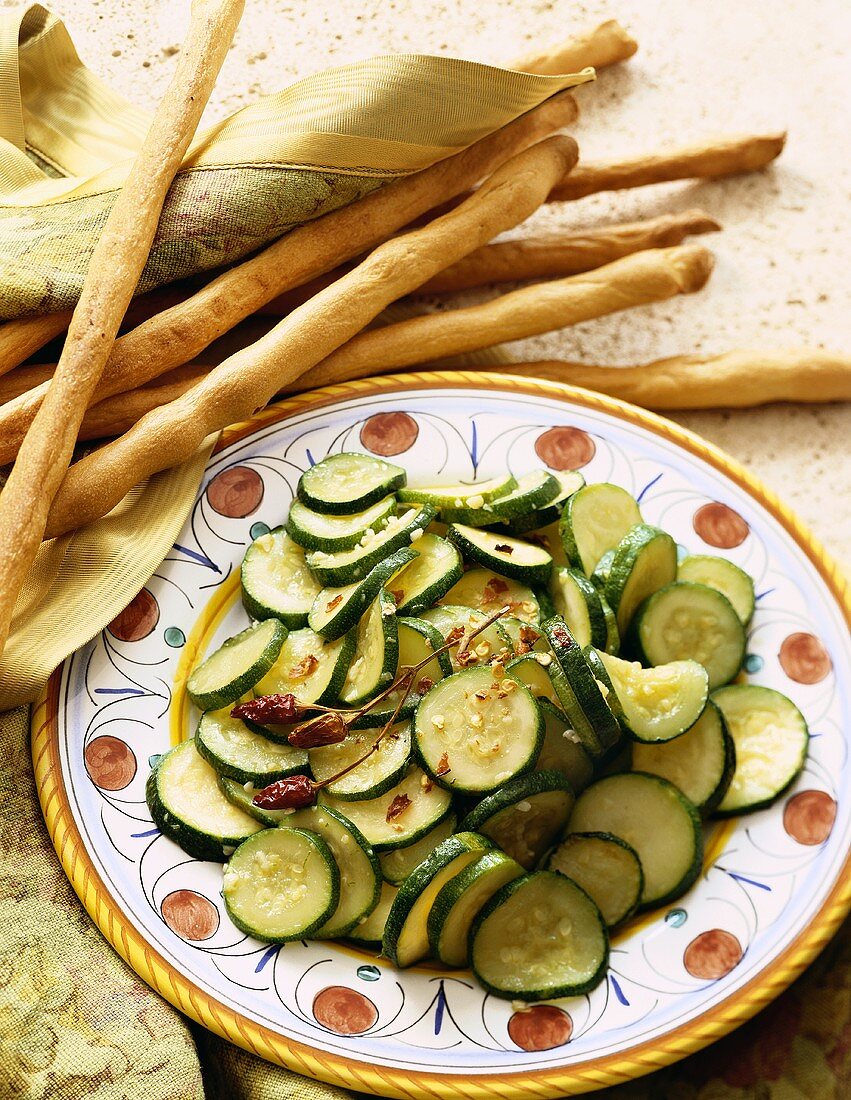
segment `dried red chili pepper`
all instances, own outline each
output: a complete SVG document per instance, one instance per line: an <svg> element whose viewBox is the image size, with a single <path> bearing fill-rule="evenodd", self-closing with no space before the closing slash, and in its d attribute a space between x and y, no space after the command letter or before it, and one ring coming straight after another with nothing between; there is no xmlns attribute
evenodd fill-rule
<svg viewBox="0 0 851 1100"><path fill-rule="evenodd" d="M307 749L340 743L346 738L348 730L347 725L340 714L332 711L318 716L291 731L288 737L289 744L295 747Z"/></svg>
<svg viewBox="0 0 851 1100"><path fill-rule="evenodd" d="M386 820L389 824L407 810L412 801L408 795L403 793L395 796L392 801L386 813Z"/></svg>
<svg viewBox="0 0 851 1100"><path fill-rule="evenodd" d="M297 809L311 806L316 803L317 791L315 784L306 775L295 775L274 782L255 794L252 801L256 806L266 809Z"/></svg>
<svg viewBox="0 0 851 1100"><path fill-rule="evenodd" d="M306 716L307 710L300 705L292 693L283 694L277 693L262 696L239 704L230 711L233 718L246 719L263 724L269 723L287 725L302 721Z"/></svg>

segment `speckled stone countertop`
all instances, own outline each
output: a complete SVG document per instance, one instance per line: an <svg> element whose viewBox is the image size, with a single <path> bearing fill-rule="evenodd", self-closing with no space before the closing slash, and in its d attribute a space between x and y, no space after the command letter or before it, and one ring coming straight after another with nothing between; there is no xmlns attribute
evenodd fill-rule
<svg viewBox="0 0 851 1100"><path fill-rule="evenodd" d="M738 346L780 347L806 344L848 351L851 343L851 292L848 279L849 211L848 104L851 100L851 11L846 0L791 0L779 6L760 0L622 0L615 5L594 0L356 0L247 0L246 12L205 118L210 122L315 70L378 53L429 51L503 63L534 45L560 41L574 28L616 17L638 38L640 52L628 63L601 73L598 85L580 91L582 116L574 132L586 157L609 157L688 141L716 132L787 128L790 138L780 162L762 174L709 184L672 184L547 207L531 221L535 228L575 227L700 205L722 222L726 232L701 238L716 254L716 271L704 292L511 345L523 357L562 357L623 365L681 352L718 352ZM851 555L851 405L683 413L673 416L745 463L798 512L847 567ZM119 91L149 109L164 91L188 20L189 0L45 0L65 21L84 60Z"/></svg>

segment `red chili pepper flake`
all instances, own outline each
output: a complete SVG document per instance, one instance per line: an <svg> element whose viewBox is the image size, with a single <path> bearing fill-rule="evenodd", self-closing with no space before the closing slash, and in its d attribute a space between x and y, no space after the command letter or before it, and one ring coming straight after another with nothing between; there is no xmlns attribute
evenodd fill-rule
<svg viewBox="0 0 851 1100"><path fill-rule="evenodd" d="M326 612L330 613L332 611L341 603L344 598L342 592L332 599L326 604Z"/></svg>
<svg viewBox="0 0 851 1100"><path fill-rule="evenodd" d="M289 675L291 679L303 679L310 675L318 666L319 662L317 656L308 653L305 657L290 669Z"/></svg>
<svg viewBox="0 0 851 1100"><path fill-rule="evenodd" d="M304 719L306 712L292 693L282 694L278 693L263 696L239 704L231 710L231 716L240 719L247 719L263 724L291 725Z"/></svg>
<svg viewBox="0 0 851 1100"><path fill-rule="evenodd" d="M348 731L346 723L340 714L336 712L329 712L318 716L293 730L288 737L289 744L295 747L307 749L340 743L346 738Z"/></svg>
<svg viewBox="0 0 851 1100"><path fill-rule="evenodd" d="M483 588L483 601L486 605L489 604L500 602L503 595L509 591L509 586L505 581L497 577L492 577Z"/></svg>
<svg viewBox="0 0 851 1100"><path fill-rule="evenodd" d="M404 597L404 590L390 590L389 594L391 595L397 605L401 604Z"/></svg>
<svg viewBox="0 0 851 1100"><path fill-rule="evenodd" d="M411 804L412 801L408 795L403 793L395 796L390 804L386 814L386 822L390 823L403 814Z"/></svg>
<svg viewBox="0 0 851 1100"><path fill-rule="evenodd" d="M468 649L457 652L456 657L457 663L464 668L476 663L479 659L477 654L471 650Z"/></svg>
<svg viewBox="0 0 851 1100"><path fill-rule="evenodd" d="M266 809L298 809L314 805L316 801L316 788L312 781L305 775L295 775L274 782L255 794L252 801L256 806Z"/></svg>
<svg viewBox="0 0 851 1100"><path fill-rule="evenodd" d="M418 682L416 687L418 693L422 695L429 691L434 685L434 681L428 677L422 677Z"/></svg>
<svg viewBox="0 0 851 1100"><path fill-rule="evenodd" d="M447 752L444 752L438 762L435 772L436 776L442 776L446 774L451 770L449 765Z"/></svg>
<svg viewBox="0 0 851 1100"><path fill-rule="evenodd" d="M446 643L451 644L461 640L463 637L465 632L463 626L455 626L450 631L446 637Z"/></svg>
<svg viewBox="0 0 851 1100"><path fill-rule="evenodd" d="M495 544L495 551L503 553L510 555L513 553L513 547L507 544Z"/></svg>

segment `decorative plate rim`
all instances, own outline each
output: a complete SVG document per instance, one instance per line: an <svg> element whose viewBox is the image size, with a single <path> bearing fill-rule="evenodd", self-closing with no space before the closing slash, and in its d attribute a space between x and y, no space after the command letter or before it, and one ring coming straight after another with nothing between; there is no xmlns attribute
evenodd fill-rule
<svg viewBox="0 0 851 1100"><path fill-rule="evenodd" d="M820 911L762 971L715 1006L659 1037L630 1049L567 1067L459 1077L367 1065L280 1035L230 1009L200 990L151 948L107 890L82 843L61 778L57 714L60 665L34 704L31 719L33 765L38 794L48 831L66 875L95 924L116 951L147 984L194 1021L256 1055L294 1071L342 1087L402 1098L471 1098L577 1095L626 1082L684 1058L740 1026L788 987L829 941L851 908L851 849ZM486 387L547 397L584 408L605 412L685 449L734 481L773 516L812 563L851 626L851 590L839 567L818 540L778 497L736 460L687 429L653 413L614 398L562 383L492 372L454 370L388 375L343 383L288 397L222 432L213 455L265 426L307 409L317 409L350 397L436 388L464 389Z"/></svg>

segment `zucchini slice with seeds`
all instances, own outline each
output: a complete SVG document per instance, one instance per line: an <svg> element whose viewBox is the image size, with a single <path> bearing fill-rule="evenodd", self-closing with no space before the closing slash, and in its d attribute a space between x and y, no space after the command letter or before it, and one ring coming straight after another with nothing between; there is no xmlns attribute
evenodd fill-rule
<svg viewBox="0 0 851 1100"><path fill-rule="evenodd" d="M552 654L548 650L544 652L526 654L510 660L506 666L506 674L521 683L528 689L537 701L548 700L559 713L563 713L560 701L550 674L553 662Z"/></svg>
<svg viewBox="0 0 851 1100"><path fill-rule="evenodd" d="M756 810L771 804L798 776L805 762L809 738L807 723L800 711L785 695L773 689L751 684L734 684L713 692L712 700L721 711L735 746L735 770L728 789L716 810L717 814L727 816Z"/></svg>
<svg viewBox="0 0 851 1100"><path fill-rule="evenodd" d="M571 729L567 718L559 708L545 698L538 699L545 723L545 731L543 747L536 763L536 771L556 771L565 776L574 792L578 794L582 790L591 782L594 774L594 766L590 757L583 747L577 734Z"/></svg>
<svg viewBox="0 0 851 1100"><path fill-rule="evenodd" d="M677 571L677 546L671 536L660 529L643 523L632 528L618 544L609 570L604 593L606 599L615 613L619 634L623 637L629 627L636 610L649 596L675 580Z"/></svg>
<svg viewBox="0 0 851 1100"><path fill-rule="evenodd" d="M531 694L521 683L510 678L495 682L491 667L471 667L442 680L423 697L414 716L413 733L415 751L427 772L442 786L465 793L491 792L516 775L533 768L543 741L543 721L540 709Z"/></svg>
<svg viewBox="0 0 851 1100"><path fill-rule="evenodd" d="M351 549L329 553L318 550L309 552L305 560L320 583L326 587L345 586L363 579L379 564L395 551L416 542L436 514L428 505L410 507L402 516L392 516L379 531L367 530L358 545Z"/></svg>
<svg viewBox="0 0 851 1100"><path fill-rule="evenodd" d="M382 947L383 954L400 968L411 966L426 956L429 950L427 922L435 898L445 883L494 846L488 839L471 832L461 832L446 839L412 872L401 886L393 901L386 923Z"/></svg>
<svg viewBox="0 0 851 1100"><path fill-rule="evenodd" d="M554 475L543 469L537 469L518 478L516 487L510 492L499 497L492 502L491 507L498 522L510 522L516 518L524 516L552 502L561 492L561 484Z"/></svg>
<svg viewBox="0 0 851 1100"><path fill-rule="evenodd" d="M358 801L344 801L322 791L319 797L320 803L340 813L356 826L376 852L386 851L414 844L451 813L451 798L448 792L432 782L420 768L412 766L398 784L374 799Z"/></svg>
<svg viewBox="0 0 851 1100"><path fill-rule="evenodd" d="M343 801L360 801L378 798L401 781L409 763L411 752L410 722L402 722L393 727L374 752L362 763L326 788L330 796ZM353 732L341 743L309 749L310 768L314 778L321 782L338 773L365 755L381 733L383 727Z"/></svg>
<svg viewBox="0 0 851 1100"><path fill-rule="evenodd" d="M637 852L625 841L609 832L572 833L547 857L546 868L567 876L584 889L597 905L608 927L612 928L632 915L639 905L643 890L643 871Z"/></svg>
<svg viewBox="0 0 851 1100"><path fill-rule="evenodd" d="M695 807L677 787L663 778L638 772L628 772L602 778L586 789L577 799L569 825L569 833L609 832L627 842L637 853L644 875L640 907L647 908L678 898L691 886L700 872L703 854L703 838L700 817Z"/></svg>
<svg viewBox="0 0 851 1100"><path fill-rule="evenodd" d="M340 700L347 707L355 707L362 704L391 684L398 665L398 633L395 611L395 601L383 588L359 622L356 633L355 655L347 671L340 693Z"/></svg>
<svg viewBox="0 0 851 1100"><path fill-rule="evenodd" d="M258 820L230 802L221 792L216 772L197 751L194 738L181 743L164 754L150 773L146 785L146 800L154 822L163 834L175 842L188 854L202 860L223 861L231 851L245 839L263 827Z"/></svg>
<svg viewBox="0 0 851 1100"><path fill-rule="evenodd" d="M567 825L574 802L574 792L567 778L556 771L539 771L518 777L485 798L470 811L461 823L461 829L480 833L490 838L504 852L528 870L533 869L551 846L563 833Z"/></svg>
<svg viewBox="0 0 851 1100"><path fill-rule="evenodd" d="M284 694L291 693L302 703L331 704L338 696L355 650L355 631L334 641L325 640L308 627L289 634L275 662L253 688L255 696L278 693Z"/></svg>
<svg viewBox="0 0 851 1100"><path fill-rule="evenodd" d="M493 613L510 604L512 616L534 626L540 622L540 605L532 589L520 582L500 576L487 568L474 568L467 571L438 602L453 605L460 605L478 610L486 615Z"/></svg>
<svg viewBox="0 0 851 1100"><path fill-rule="evenodd" d="M578 643L561 617L557 616L542 623L542 628L550 643L554 659L554 665L551 674L564 711L589 752L593 752L598 744L601 751L596 755L601 756L613 749L621 739L620 726Z"/></svg>
<svg viewBox="0 0 851 1100"><path fill-rule="evenodd" d="M564 876L551 871L538 871L508 883L493 895L474 921L470 935L472 970L485 989L496 996L512 1000L535 1001L578 995L593 989L604 977L608 961L608 939L604 921L596 905L580 886Z"/></svg>
<svg viewBox="0 0 851 1100"><path fill-rule="evenodd" d="M431 606L445 594L463 575L462 559L457 549L445 539L435 534L425 533L414 544L418 556L413 560L395 577L392 587L392 594L396 602L398 614L409 616L415 615Z"/></svg>
<svg viewBox="0 0 851 1100"><path fill-rule="evenodd" d="M282 826L265 830L243 842L232 855L224 871L222 892L228 914L235 925L247 934L265 942L286 942L299 939L316 932L333 914L339 901L340 872L328 844L315 832Z"/></svg>
<svg viewBox="0 0 851 1100"><path fill-rule="evenodd" d="M361 833L351 822L327 807L313 806L294 811L287 820L287 827L308 830L320 836L327 844L340 872L340 890L338 903L333 913L312 935L319 939L329 939L344 936L372 912L378 903L381 889L381 877L378 859Z"/></svg>
<svg viewBox="0 0 851 1100"><path fill-rule="evenodd" d="M444 639L437 627L430 622L416 617L397 617L399 636L399 669L415 666L443 645ZM453 671L449 653L444 650L421 668L418 674L418 683L424 678L436 682Z"/></svg>
<svg viewBox="0 0 851 1100"><path fill-rule="evenodd" d="M570 565L590 576L606 552L613 549L633 526L643 523L639 507L632 495L619 486L604 482L586 485L570 496L563 509L560 524L560 533L566 556Z"/></svg>
<svg viewBox="0 0 851 1100"><path fill-rule="evenodd" d="M710 699L699 719L681 736L672 741L659 743L634 743L632 750L632 767L636 770L660 776L675 784L695 805L703 815L707 815L717 807L728 790L734 772L736 761L735 745L727 730L725 721L719 709Z"/></svg>
<svg viewBox="0 0 851 1100"><path fill-rule="evenodd" d="M422 613L421 618L436 628L442 639L446 639L454 628L461 627L466 631L474 629L485 620L486 616L477 610L460 605L439 604ZM507 658L508 652L504 638L498 627L498 623L493 623L475 638L470 647L480 661L487 661L504 651ZM457 661L458 646L448 651L451 667L456 671L461 667Z"/></svg>
<svg viewBox="0 0 851 1100"><path fill-rule="evenodd" d="M300 477L297 488L297 498L316 512L335 515L349 515L360 512L406 484L406 473L403 468L362 453L348 452L328 456L305 471Z"/></svg>
<svg viewBox="0 0 851 1100"><path fill-rule="evenodd" d="M196 749L219 774L243 783L249 782L261 788L278 779L303 772L307 765L307 753L288 744L278 743L251 729L243 721L231 717L229 707L222 710L205 712L201 718L195 734Z"/></svg>
<svg viewBox="0 0 851 1100"><path fill-rule="evenodd" d="M716 588L688 581L675 581L656 592L646 600L636 612L631 627L631 643L642 662L653 666L688 658L696 660L707 669L710 691L732 680L740 670L745 657L746 637L744 625L730 602Z"/></svg>
<svg viewBox="0 0 851 1100"><path fill-rule="evenodd" d="M545 505L527 513L513 518L508 525L513 533L523 535L531 531L537 531L555 525L552 535L552 545L564 553L557 527L564 505L568 498L585 485L585 479L579 471L565 471L553 474L559 484L559 490L555 497ZM565 564L567 560L556 563ZM552 553L552 548L545 547Z"/></svg>
<svg viewBox="0 0 851 1100"><path fill-rule="evenodd" d="M389 587L394 578L406 565L417 557L417 551L409 547L402 547L377 564L362 580L334 588L325 588L320 591L308 615L308 625L318 634L331 641L340 637L356 626L366 609L377 596L382 587Z"/></svg>
<svg viewBox="0 0 851 1100"><path fill-rule="evenodd" d="M368 916L358 922L348 935L348 939L360 945L380 948L388 915L394 899L399 888L385 881L381 884L380 897L377 905Z"/></svg>
<svg viewBox="0 0 851 1100"><path fill-rule="evenodd" d="M603 555L590 575L591 581L600 593L604 593L615 554L614 548L607 551Z"/></svg>
<svg viewBox="0 0 851 1100"><path fill-rule="evenodd" d="M427 934L431 954L445 965L456 968L467 967L469 960L469 932L475 917L491 897L504 885L524 875L523 868L509 856L500 851L490 851L471 863L444 884L436 895L427 919Z"/></svg>
<svg viewBox="0 0 851 1100"><path fill-rule="evenodd" d="M362 511L349 515L330 515L316 512L298 500L292 501L286 523L286 529L292 540L307 550L320 550L331 553L351 549L358 546L367 530L378 531L396 511L396 497L389 494Z"/></svg>
<svg viewBox="0 0 851 1100"><path fill-rule="evenodd" d="M460 523L450 525L446 537L456 545L464 557L499 574L531 585L544 584L548 581L552 566L552 556L541 547L508 535L480 530Z"/></svg>
<svg viewBox="0 0 851 1100"><path fill-rule="evenodd" d="M682 735L697 721L704 709L708 696L708 678L705 669L697 661L685 660L647 668L598 651L598 655L608 674L620 707L620 721L637 742L665 742Z"/></svg>
<svg viewBox="0 0 851 1100"><path fill-rule="evenodd" d="M456 831L457 815L453 812L418 841L411 845L381 853L379 860L383 876L386 881L399 886L415 868L433 852L436 847Z"/></svg>
<svg viewBox="0 0 851 1100"><path fill-rule="evenodd" d="M586 576L577 570L566 568L555 568L551 576L549 591L553 601L554 613L562 616L579 644L583 647L590 645L606 648L608 632L607 623L599 593Z"/></svg>
<svg viewBox="0 0 851 1100"><path fill-rule="evenodd" d="M728 599L745 626L749 624L753 616L755 604L754 580L743 570L727 559L711 555L690 555L679 563L677 579L704 584L717 590Z"/></svg>
<svg viewBox="0 0 851 1100"><path fill-rule="evenodd" d="M228 640L193 670L186 683L187 693L200 710L217 710L237 701L254 687L267 673L279 657L288 635L286 626L276 619L268 619L254 624Z"/></svg>
<svg viewBox="0 0 851 1100"><path fill-rule="evenodd" d="M247 550L241 566L241 588L243 605L250 616L257 621L276 617L290 629L297 629L306 625L308 614L321 587L307 565L302 547L292 540L283 527L278 527L254 540Z"/></svg>

